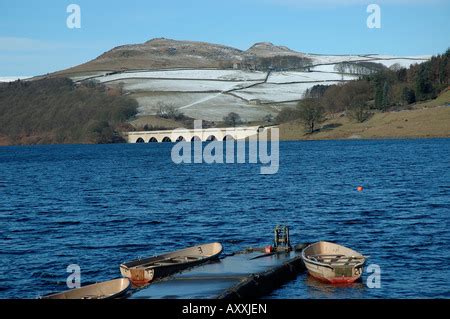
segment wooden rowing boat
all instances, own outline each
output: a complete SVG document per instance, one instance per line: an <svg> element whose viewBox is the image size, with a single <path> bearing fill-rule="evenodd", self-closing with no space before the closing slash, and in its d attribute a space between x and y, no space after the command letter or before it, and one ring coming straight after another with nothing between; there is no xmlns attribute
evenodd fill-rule
<svg viewBox="0 0 450 319"><path fill-rule="evenodd" d="M129 279L125 278L121 278L113 280L94 284L75 289L70 290L59 293L43 296L42 299L110 299L119 298L125 295L131 286Z"/></svg>
<svg viewBox="0 0 450 319"><path fill-rule="evenodd" d="M122 276L128 278L136 285L144 285L156 279L168 276L179 271L195 266L216 258L220 255L223 249L222 245L219 243L210 243L207 244L196 246L148 258L131 261L120 265L120 269Z"/></svg>
<svg viewBox="0 0 450 319"><path fill-rule="evenodd" d="M366 257L355 251L346 247L337 244L321 241L310 245L302 251L302 258L309 273L313 277L324 282L334 284L341 284L352 283L359 279L362 274Z"/></svg>

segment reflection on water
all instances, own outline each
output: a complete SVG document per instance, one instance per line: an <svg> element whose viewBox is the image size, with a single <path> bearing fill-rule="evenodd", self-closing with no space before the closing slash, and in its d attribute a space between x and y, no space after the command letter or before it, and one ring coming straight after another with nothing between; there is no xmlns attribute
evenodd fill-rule
<svg viewBox="0 0 450 319"><path fill-rule="evenodd" d="M307 288L308 296L311 298L336 298L336 294L342 293L346 294L345 290L351 290L354 298L358 298L358 294L362 299L364 297L364 293L367 288L363 283L361 279L358 281L351 284L347 284L333 285L321 282L318 280L308 275L307 275L302 277L304 278L303 283Z"/></svg>

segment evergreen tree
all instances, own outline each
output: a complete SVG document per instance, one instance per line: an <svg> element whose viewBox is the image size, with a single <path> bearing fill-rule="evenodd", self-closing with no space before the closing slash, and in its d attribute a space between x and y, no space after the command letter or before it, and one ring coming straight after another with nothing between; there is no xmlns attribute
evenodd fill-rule
<svg viewBox="0 0 450 319"><path fill-rule="evenodd" d="M389 96L390 86L388 82L386 80L383 85L382 95L382 99L381 106L384 111L390 106Z"/></svg>
<svg viewBox="0 0 450 319"><path fill-rule="evenodd" d="M401 68L401 69L397 71L397 80L400 82L406 82L407 80L407 69L405 68Z"/></svg>
<svg viewBox="0 0 450 319"><path fill-rule="evenodd" d="M419 70L417 74L416 81L416 92L418 100L425 100L429 98L433 95L434 90L432 82L430 79L430 64L426 63L425 63L421 65L420 64Z"/></svg>
<svg viewBox="0 0 450 319"><path fill-rule="evenodd" d="M416 98L414 90L408 87L405 87L402 92L402 100L407 104L411 104L415 102L416 102Z"/></svg>
<svg viewBox="0 0 450 319"><path fill-rule="evenodd" d="M383 86L381 80L382 79L376 78L375 81L375 108L380 109L382 108L383 94Z"/></svg>

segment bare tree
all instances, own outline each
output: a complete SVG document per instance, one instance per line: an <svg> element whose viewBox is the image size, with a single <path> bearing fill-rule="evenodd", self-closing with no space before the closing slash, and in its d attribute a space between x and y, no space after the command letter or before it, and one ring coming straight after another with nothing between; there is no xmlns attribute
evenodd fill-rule
<svg viewBox="0 0 450 319"><path fill-rule="evenodd" d="M236 127L236 125L243 123L242 122L240 115L234 112L232 112L223 118L224 123L227 125L231 126Z"/></svg>
<svg viewBox="0 0 450 319"><path fill-rule="evenodd" d="M299 112L298 108L290 107L285 107L279 112L275 120L276 123L280 124L285 123L296 120L299 118Z"/></svg>
<svg viewBox="0 0 450 319"><path fill-rule="evenodd" d="M272 114L268 113L270 114L265 115L262 120L265 122L269 123L273 123L274 122L274 118Z"/></svg>
<svg viewBox="0 0 450 319"><path fill-rule="evenodd" d="M166 104L162 102L158 102L157 105L158 107L157 116L163 118L168 119L179 120L183 120L185 117L183 113L181 112L171 104Z"/></svg>
<svg viewBox="0 0 450 319"><path fill-rule="evenodd" d="M350 119L353 119L361 123L368 119L370 115L369 108L367 104L367 99L365 95L361 94L359 95L354 96L347 110L348 115Z"/></svg>
<svg viewBox="0 0 450 319"><path fill-rule="evenodd" d="M344 76L346 71L346 64L342 62L343 63L336 64L334 68L334 70L341 74L341 79L344 80Z"/></svg>
<svg viewBox="0 0 450 319"><path fill-rule="evenodd" d="M401 70L402 68L402 66L398 63L396 63L392 65L388 68L391 70L396 72Z"/></svg>
<svg viewBox="0 0 450 319"><path fill-rule="evenodd" d="M306 99L299 102L298 107L299 114L299 118L305 126L309 133L313 133L315 130L317 125L324 121L325 117L324 114L324 110L320 104L318 103L316 99Z"/></svg>

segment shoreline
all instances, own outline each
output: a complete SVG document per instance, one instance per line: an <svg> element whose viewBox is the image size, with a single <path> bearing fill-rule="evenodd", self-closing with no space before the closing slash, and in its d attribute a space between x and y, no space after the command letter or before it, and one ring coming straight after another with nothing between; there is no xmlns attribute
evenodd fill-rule
<svg viewBox="0 0 450 319"><path fill-rule="evenodd" d="M374 141L393 140L391 141L400 140L423 140L440 139L444 140L445 139L450 139L450 135L448 136L439 136L417 137L410 136L402 137L378 137L350 138L333 138L311 139L280 139L280 142L295 142L300 141L305 142L309 142L332 141Z"/></svg>
<svg viewBox="0 0 450 319"><path fill-rule="evenodd" d="M408 140L428 140L437 139L441 140L450 139L450 135L448 136L438 136L416 137L411 136L401 137L374 137L372 138L368 137L362 138L337 138L307 139L284 139L280 138L279 142L318 142L331 141L329 142L338 141L381 141L385 140L389 141ZM113 145L134 145L137 143L109 143L105 144L87 143L56 143L54 144L14 144L8 145L0 144L0 148L8 148L31 147L35 146L39 147L60 146L87 146L102 145L106 146ZM170 145L174 145L176 143L164 143ZM163 144L163 143L155 143L156 145Z"/></svg>
<svg viewBox="0 0 450 319"><path fill-rule="evenodd" d="M277 125L279 129L279 141L312 141L333 140L337 141L346 140L386 140L450 138L450 106L444 105L418 108L417 106L426 106L423 104L419 104L413 109L380 113L375 113L367 120L361 123L355 122L350 119L342 113L333 115L321 124L319 130L311 134L305 132L303 124L297 120ZM84 143L39 143L39 140L43 140L49 136L43 135L26 136L21 138L25 143L14 144L8 136L0 135L0 147L17 146L48 145L89 145L128 144L126 143L92 143L88 142ZM27 140L31 143L26 143ZM270 133L268 137L270 140Z"/></svg>
<svg viewBox="0 0 450 319"><path fill-rule="evenodd" d="M359 123L351 120L346 116L342 114L337 114L320 124L321 129L311 134L305 133L303 124L298 121L293 121L279 125L280 131L280 140L359 140L363 139L367 140L382 139L417 139L440 138L450 138L450 107L446 106L434 106L436 107L416 108L408 110L395 111L380 113L375 113L366 121Z"/></svg>

